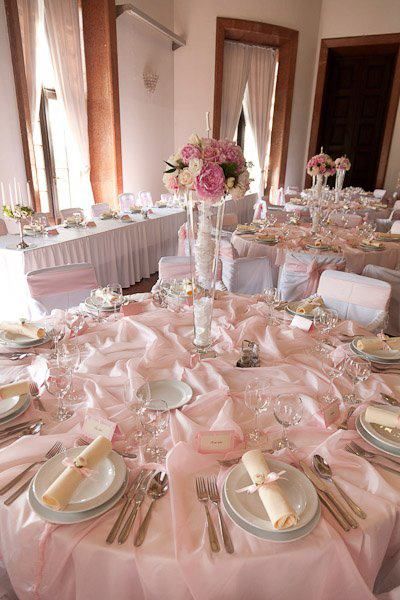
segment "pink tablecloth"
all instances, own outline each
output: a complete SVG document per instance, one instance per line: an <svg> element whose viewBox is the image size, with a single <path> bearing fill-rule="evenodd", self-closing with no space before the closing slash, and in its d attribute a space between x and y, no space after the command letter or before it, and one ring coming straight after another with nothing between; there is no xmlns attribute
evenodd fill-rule
<svg viewBox="0 0 400 600"><path fill-rule="evenodd" d="M178 314L154 308L150 299L141 303L143 313L117 321L93 326L78 341L88 352L74 383L86 392L91 410L118 422L123 433L130 430L129 414L122 401L122 389L129 375L138 386L144 379L177 378L193 386L194 397L190 404L172 413L170 430L164 441L168 448L167 467L170 478L170 492L155 507L147 537L141 549L134 548L131 537L124 546L107 546L104 541L117 513L117 508L96 520L69 526L46 525L31 510L25 494L9 507L0 506L0 546L3 559L19 599L68 600L157 600L161 597L166 600L266 600L372 600L394 600L400 598L400 539L399 502L400 479L344 452L345 441L358 437L356 433L324 429L319 411L318 397L327 389L327 379L321 369L320 361L306 352L314 342L311 335L288 327L286 320L278 327L265 327L265 305L255 299L226 295L216 303L214 330L219 340L217 358L193 363L190 359L192 314L190 308ZM235 548L234 555L211 553L205 528L204 509L195 498L194 479L195 474L217 474L221 484L227 470L219 469L214 456L198 455L193 448L194 436L199 430L233 428L241 438L243 429L252 423L251 415L243 403L244 386L255 376L270 381L272 395L291 390L302 393L305 412L302 423L289 433L300 448L295 454L282 456L289 460L308 459L316 450L328 459L344 489L367 511L368 517L357 530L343 534L325 511L317 527L308 537L288 544L270 543L254 538L237 527L226 517ZM20 466L42 456L57 439L71 447L80 431L84 413L82 408L67 422L55 425L46 414L47 425L41 438L21 440L0 450L0 486L20 471ZM243 370L234 367L242 339L251 339L260 343L262 368ZM395 394L398 377L374 375L359 388L364 397L375 397L380 390ZM262 423L268 430L269 442L278 435L279 429L270 412ZM22 367L2 360L3 379L18 373ZM349 389L349 381L343 377L338 386L342 392ZM45 395L42 400L49 411L53 405L53 400ZM31 408L29 416L42 414ZM372 591L377 578L376 596Z"/></svg>

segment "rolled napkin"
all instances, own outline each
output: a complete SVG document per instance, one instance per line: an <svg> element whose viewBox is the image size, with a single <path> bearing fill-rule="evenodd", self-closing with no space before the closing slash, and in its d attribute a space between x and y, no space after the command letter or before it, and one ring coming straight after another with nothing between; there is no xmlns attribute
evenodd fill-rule
<svg viewBox="0 0 400 600"><path fill-rule="evenodd" d="M237 231L254 231L255 228L254 225L242 224L238 224L236 228Z"/></svg>
<svg viewBox="0 0 400 600"><path fill-rule="evenodd" d="M268 483L268 477L271 473L264 457L260 450L251 450L242 455L242 461L254 485L257 486L257 492L274 528L280 530L290 528L298 523L298 516L288 502L276 480Z"/></svg>
<svg viewBox="0 0 400 600"><path fill-rule="evenodd" d="M361 244L372 248L382 248L383 246L382 242L375 240L370 241L366 239L363 239Z"/></svg>
<svg viewBox="0 0 400 600"><path fill-rule="evenodd" d="M365 412L364 418L368 423L372 423L392 428L400 428L400 411L388 411L383 408L379 408L374 406L368 406Z"/></svg>
<svg viewBox="0 0 400 600"><path fill-rule="evenodd" d="M104 288L102 289L98 289L96 292L96 296L98 296L102 298L105 302L111 304L117 297L116 295L111 292L106 289L108 288Z"/></svg>
<svg viewBox="0 0 400 600"><path fill-rule="evenodd" d="M264 233L259 233L255 236L257 240L264 241L268 241L272 242L276 241L276 236L272 234Z"/></svg>
<svg viewBox="0 0 400 600"><path fill-rule="evenodd" d="M377 237L389 240L400 240L400 234L397 234L388 232L386 233L382 232L378 232L377 235Z"/></svg>
<svg viewBox="0 0 400 600"><path fill-rule="evenodd" d="M129 215L126 214L121 216L121 221L130 221L132 220Z"/></svg>
<svg viewBox="0 0 400 600"><path fill-rule="evenodd" d="M41 339L45 337L46 333L45 329L28 322L13 323L7 322L0 322L0 329L4 331L13 335L22 335L34 340Z"/></svg>
<svg viewBox="0 0 400 600"><path fill-rule="evenodd" d="M112 444L108 439L102 436L98 436L95 440L80 453L72 462L72 466L67 466L64 470L50 486L43 495L42 499L43 503L52 509L59 511L64 509L68 504L72 496L85 477L90 476L91 472L100 461L108 456L112 449Z"/></svg>
<svg viewBox="0 0 400 600"><path fill-rule="evenodd" d="M93 221L90 221L86 222L86 227L91 228L93 228L97 226L95 222Z"/></svg>
<svg viewBox="0 0 400 600"><path fill-rule="evenodd" d="M59 231L55 228L51 228L46 230L46 234L49 236L54 236L59 234Z"/></svg>
<svg viewBox="0 0 400 600"><path fill-rule="evenodd" d="M0 399L3 400L19 395L27 394L29 391L29 383L28 379L23 381L20 381L13 383L0 386Z"/></svg>
<svg viewBox="0 0 400 600"><path fill-rule="evenodd" d="M300 314L311 314L316 308L320 308L324 307L323 299L319 296L313 296L315 297L310 297L300 301L295 311Z"/></svg>
<svg viewBox="0 0 400 600"><path fill-rule="evenodd" d="M377 351L386 350L400 350L400 337L384 338L376 336L377 337L363 337L357 340L356 345L357 349L367 353L373 353Z"/></svg>

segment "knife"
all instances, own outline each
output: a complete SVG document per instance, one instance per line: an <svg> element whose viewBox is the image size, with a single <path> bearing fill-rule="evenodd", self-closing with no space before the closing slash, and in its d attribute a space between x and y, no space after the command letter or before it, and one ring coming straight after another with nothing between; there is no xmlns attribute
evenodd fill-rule
<svg viewBox="0 0 400 600"><path fill-rule="evenodd" d="M127 489L124 495L125 501L123 506L115 522L106 539L106 542L109 544L113 543L121 525L138 489L145 473L145 469L141 469L141 470L132 483Z"/></svg>
<svg viewBox="0 0 400 600"><path fill-rule="evenodd" d="M32 425L38 424L41 420L35 419L33 420L27 421L20 423L16 425L10 426L4 429L0 430L0 436L4 435L8 435L12 432L14 432L20 429L23 429Z"/></svg>
<svg viewBox="0 0 400 600"><path fill-rule="evenodd" d="M339 524L346 532L350 531L351 527L338 511L337 511L335 506L324 493L316 489L318 495L321 501L324 505L329 511Z"/></svg>
<svg viewBox="0 0 400 600"><path fill-rule="evenodd" d="M350 514L342 503L334 496L330 490L329 486L303 461L299 463L305 474L308 478L319 491L323 492L334 505L339 512L351 527L355 529L358 527L358 523L354 517Z"/></svg>
<svg viewBox="0 0 400 600"><path fill-rule="evenodd" d="M393 406L400 407L400 402L395 398L387 394L381 393L381 397L386 401Z"/></svg>
<svg viewBox="0 0 400 600"><path fill-rule="evenodd" d="M140 484L134 500L134 505L118 537L118 544L121 544L125 542L132 528L138 511L145 498L147 486L149 481L153 476L155 472L153 469L148 475L143 478Z"/></svg>

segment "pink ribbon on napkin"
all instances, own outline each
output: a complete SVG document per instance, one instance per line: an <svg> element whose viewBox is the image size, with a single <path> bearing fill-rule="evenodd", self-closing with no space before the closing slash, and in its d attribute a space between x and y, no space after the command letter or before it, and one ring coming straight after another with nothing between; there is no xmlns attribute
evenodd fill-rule
<svg viewBox="0 0 400 600"><path fill-rule="evenodd" d="M73 459L67 457L63 459L62 464L67 467L71 468L77 472L83 477L90 477L96 472L98 472L96 470L85 467L78 467Z"/></svg>
<svg viewBox="0 0 400 600"><path fill-rule="evenodd" d="M263 480L259 483L255 483L236 490L237 493L241 493L246 492L251 494L256 492L259 488L266 487L271 484L277 481L286 471L283 470L279 472L271 472L266 475L264 474L257 475L258 479L259 478Z"/></svg>

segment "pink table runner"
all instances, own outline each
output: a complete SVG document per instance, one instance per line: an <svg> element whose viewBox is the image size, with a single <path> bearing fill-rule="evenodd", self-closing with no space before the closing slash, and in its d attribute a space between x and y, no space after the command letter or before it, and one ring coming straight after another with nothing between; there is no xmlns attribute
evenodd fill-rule
<svg viewBox="0 0 400 600"><path fill-rule="evenodd" d="M109 546L104 541L119 509L87 523L65 526L46 525L31 511L25 494L8 508L0 506L0 544L2 556L19 599L68 600L117 599L218 600L246 598L259 599L305 600L370 599L393 600L400 597L400 563L397 555L400 545L398 510L400 479L394 475L381 471L344 451L346 441L357 437L357 433L323 429L317 397L326 391L327 379L321 369L320 360L306 352L314 342L311 335L287 326L287 320L279 327L265 327L265 305L252 298L227 295L216 303L214 329L219 338L217 358L193 364L190 359L192 314L189 310L176 314L164 309L155 309L150 300L142 302L143 313L118 321L92 326L78 341L89 350L74 384L86 391L91 410L117 422L123 432L129 431L129 414L122 401L122 388L129 375L138 385L145 379L177 378L187 382L194 389L194 401L171 415L171 428L164 441L170 450L167 460L170 482L169 494L157 503L145 543L140 549L133 548L132 535L126 544ZM341 484L369 515L358 529L343 535L324 508L321 522L308 537L289 544L276 544L256 539L242 531L225 516L236 548L232 557L222 550L217 556L210 552L205 525L204 510L195 497L193 477L198 473L218 475L221 485L226 471L217 467L216 457L198 455L192 447L197 430L234 428L240 440L243 428L251 424L251 416L243 401L244 388L253 376L270 379L272 394L293 390L302 393L305 410L303 422L289 433L300 448L296 454L283 454L282 458L291 461L310 457L316 450L329 460ZM85 411L81 409L68 421L57 425L45 414L47 425L41 438L21 440L0 450L0 486L21 470L19 466L41 456L59 439L70 448L78 436ZM260 343L262 367L251 371L234 368L242 339L251 339ZM396 392L397 376L373 376L359 390L368 398L379 391ZM269 442L279 434L279 427L269 413L263 423L269 430ZM18 373L21 367L2 360L3 379ZM349 390L349 382L344 377L337 385L342 392ZM374 596L372 590L378 574L380 596ZM44 394L43 402L49 410L55 402ZM26 416L43 415L32 408Z"/></svg>

